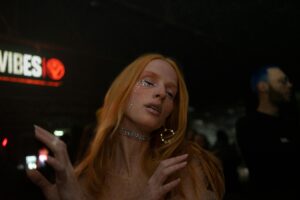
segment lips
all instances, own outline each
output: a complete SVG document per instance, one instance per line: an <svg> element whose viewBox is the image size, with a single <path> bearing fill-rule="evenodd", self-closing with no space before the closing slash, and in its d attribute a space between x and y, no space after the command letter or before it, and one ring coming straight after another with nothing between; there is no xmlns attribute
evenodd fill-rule
<svg viewBox="0 0 300 200"><path fill-rule="evenodd" d="M152 113L156 114L160 114L162 111L162 106L159 104L148 104L146 105L145 105L148 110Z"/></svg>

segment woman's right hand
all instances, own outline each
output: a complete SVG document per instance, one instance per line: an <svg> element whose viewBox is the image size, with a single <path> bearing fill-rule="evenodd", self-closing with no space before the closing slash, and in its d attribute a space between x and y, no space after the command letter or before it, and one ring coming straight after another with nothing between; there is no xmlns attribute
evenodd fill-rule
<svg viewBox="0 0 300 200"><path fill-rule="evenodd" d="M180 156L174 157L161 161L157 168L153 174L150 178L147 183L147 185L138 198L138 199L143 200L158 200L163 199L164 196L173 189L180 183L180 178L178 178L170 182L166 183L165 182L169 176L170 175L175 172L179 170L184 168L187 164L186 160L189 154L185 154Z"/></svg>
<svg viewBox="0 0 300 200"><path fill-rule="evenodd" d="M52 134L38 126L35 126L35 134L36 138L42 142L53 152L53 156L48 156L47 163L54 169L55 173L55 183L53 184L48 180L37 170L28 170L27 174L31 181L41 188L47 200L80 200L85 199L84 194L81 188L76 176L75 176L73 167L70 161L66 146L64 142Z"/></svg>

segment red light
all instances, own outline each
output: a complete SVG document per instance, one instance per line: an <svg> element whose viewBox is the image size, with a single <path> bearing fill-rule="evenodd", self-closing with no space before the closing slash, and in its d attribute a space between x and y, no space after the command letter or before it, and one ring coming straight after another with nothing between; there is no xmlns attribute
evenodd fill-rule
<svg viewBox="0 0 300 200"><path fill-rule="evenodd" d="M60 86L62 84L61 82L47 81L34 79L24 78L10 77L4 76L0 76L0 81L11 82L21 83L35 85L47 86L56 87Z"/></svg>
<svg viewBox="0 0 300 200"><path fill-rule="evenodd" d="M5 137L2 141L2 147L6 147L8 143L8 139L6 138Z"/></svg>
<svg viewBox="0 0 300 200"><path fill-rule="evenodd" d="M46 65L47 69L47 73L49 77L53 80L58 80L62 79L63 75L64 77L65 72L65 68L62 62L59 60L55 58L52 58L48 60Z"/></svg>

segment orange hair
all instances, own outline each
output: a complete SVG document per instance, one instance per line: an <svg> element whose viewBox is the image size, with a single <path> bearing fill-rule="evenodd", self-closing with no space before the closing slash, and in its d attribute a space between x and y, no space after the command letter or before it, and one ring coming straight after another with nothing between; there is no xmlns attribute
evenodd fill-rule
<svg viewBox="0 0 300 200"><path fill-rule="evenodd" d="M165 126L173 130L177 133L173 136L171 144L164 144L159 141L159 134L153 134L151 141L151 150L149 158L145 158L144 167L149 176L153 173L160 161L179 154L184 150L184 142L186 130L188 109L188 93L183 76L175 62L171 59L159 54L147 54L139 57L125 68L117 77L106 94L103 105L97 112L98 125L95 136L89 148L85 158L77 165L75 172L89 191L96 195L101 192L99 189L104 180L106 171L111 161L115 146L116 141L114 137L122 120L129 97L141 74L148 63L157 59L163 60L170 64L176 72L178 80L178 92L175 98L174 108L171 114L166 121ZM189 150L198 155L199 158L205 160L203 166L204 174L207 174L207 178L211 188L217 195L221 199L224 189L222 177L219 172L216 162L202 150L197 147L192 146Z"/></svg>

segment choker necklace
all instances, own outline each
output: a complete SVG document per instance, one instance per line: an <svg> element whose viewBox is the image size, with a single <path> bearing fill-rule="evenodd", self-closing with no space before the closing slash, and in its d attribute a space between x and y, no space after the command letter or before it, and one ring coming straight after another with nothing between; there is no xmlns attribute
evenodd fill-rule
<svg viewBox="0 0 300 200"><path fill-rule="evenodd" d="M130 137L136 139L140 141L149 141L151 137L150 136L142 135L136 132L131 131L124 128L121 128L119 132L119 134Z"/></svg>

